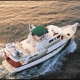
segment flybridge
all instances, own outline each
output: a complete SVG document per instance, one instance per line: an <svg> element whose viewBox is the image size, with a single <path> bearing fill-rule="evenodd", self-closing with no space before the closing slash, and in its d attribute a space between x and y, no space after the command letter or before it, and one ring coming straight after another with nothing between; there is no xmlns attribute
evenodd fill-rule
<svg viewBox="0 0 80 80"><path fill-rule="evenodd" d="M48 33L48 31L45 27L41 26L37 26L33 29L32 29L31 33L32 31L32 35L37 35L39 37L47 33Z"/></svg>

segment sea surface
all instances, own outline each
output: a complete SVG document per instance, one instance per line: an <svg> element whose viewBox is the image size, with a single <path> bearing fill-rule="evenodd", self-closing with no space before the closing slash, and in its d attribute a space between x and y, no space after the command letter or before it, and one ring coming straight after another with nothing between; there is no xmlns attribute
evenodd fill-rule
<svg viewBox="0 0 80 80"><path fill-rule="evenodd" d="M61 27L66 25L73 24L77 22L80 22L80 1L0 1L0 49L2 49L6 43L11 42L20 41L26 38L29 32L27 28L29 24L38 25L43 25L45 27L49 25L50 24L57 25L55 26ZM66 47L66 48L56 55L50 59L38 65L26 70L24 70L18 73L11 75L10 75L8 71L5 70L1 63L3 59L0 55L0 79L30 79L34 78L41 79L76 79L78 78L79 80L80 70L80 27L79 25L76 34L74 35L74 39L72 39L70 43Z"/></svg>

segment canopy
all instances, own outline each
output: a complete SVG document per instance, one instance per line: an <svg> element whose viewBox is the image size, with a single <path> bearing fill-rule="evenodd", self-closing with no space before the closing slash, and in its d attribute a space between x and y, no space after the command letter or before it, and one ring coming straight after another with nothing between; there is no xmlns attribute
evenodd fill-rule
<svg viewBox="0 0 80 80"><path fill-rule="evenodd" d="M41 26L36 26L36 28L32 29L32 32L35 36L36 34L39 38L41 35L47 34L45 33L48 33L48 31L45 27Z"/></svg>

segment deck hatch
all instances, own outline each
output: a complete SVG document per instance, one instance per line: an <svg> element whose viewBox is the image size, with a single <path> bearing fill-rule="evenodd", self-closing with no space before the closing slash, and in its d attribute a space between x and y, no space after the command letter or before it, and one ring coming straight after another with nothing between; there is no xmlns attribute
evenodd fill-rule
<svg viewBox="0 0 80 80"><path fill-rule="evenodd" d="M67 35L70 36L69 32Z"/></svg>

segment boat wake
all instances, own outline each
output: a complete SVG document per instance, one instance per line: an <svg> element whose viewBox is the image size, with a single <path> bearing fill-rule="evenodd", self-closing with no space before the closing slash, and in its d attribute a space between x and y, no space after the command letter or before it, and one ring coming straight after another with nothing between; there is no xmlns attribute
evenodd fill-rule
<svg viewBox="0 0 80 80"><path fill-rule="evenodd" d="M68 46L66 46L65 50L63 50L59 53L50 59L40 64L38 64L38 65L33 67L26 70L26 69L20 72L18 72L12 75L7 75L6 78L9 79L15 78L18 79L25 79L38 78L40 76L45 76L47 74L58 72L58 74L61 70L61 68L63 64L63 62L67 60L65 56L69 54L74 52L76 48L76 44L73 39L72 39L70 43L69 42ZM5 71L5 70L4 69L4 71Z"/></svg>

